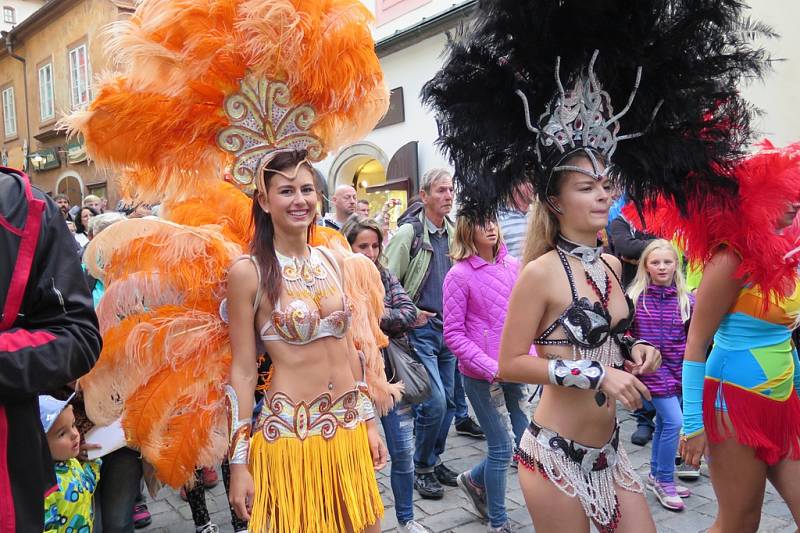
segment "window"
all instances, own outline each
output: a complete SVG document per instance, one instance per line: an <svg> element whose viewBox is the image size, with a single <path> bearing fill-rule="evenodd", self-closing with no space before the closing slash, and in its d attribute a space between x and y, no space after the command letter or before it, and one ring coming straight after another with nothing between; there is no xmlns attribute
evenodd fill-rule
<svg viewBox="0 0 800 533"><path fill-rule="evenodd" d="M52 64L49 63L39 68L38 72L39 82L40 116L42 121L54 118L55 114L54 103L53 80Z"/></svg>
<svg viewBox="0 0 800 533"><path fill-rule="evenodd" d="M16 116L14 96L14 87L8 87L2 90L2 98L4 122L4 131L6 137L11 137L17 134Z"/></svg>
<svg viewBox="0 0 800 533"><path fill-rule="evenodd" d="M89 74L88 53L86 44L82 44L77 46L69 51L70 76L71 86L71 100L73 108L78 108L88 103L91 98L89 83Z"/></svg>
<svg viewBox="0 0 800 533"><path fill-rule="evenodd" d="M3 19L4 23L12 24L16 24L15 14L15 10L13 7L5 6L3 8Z"/></svg>

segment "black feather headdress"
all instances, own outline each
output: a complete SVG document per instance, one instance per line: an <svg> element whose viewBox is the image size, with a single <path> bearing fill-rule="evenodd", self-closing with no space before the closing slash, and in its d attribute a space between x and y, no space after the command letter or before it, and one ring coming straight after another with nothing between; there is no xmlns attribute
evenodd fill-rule
<svg viewBox="0 0 800 533"><path fill-rule="evenodd" d="M755 110L737 92L742 79L760 78L769 66L769 54L752 44L756 38L775 36L770 28L745 18L743 1L727 0L482 0L474 23L451 38L443 68L422 89L422 100L435 111L439 130L439 144L452 162L463 212L481 218L493 214L519 184L532 181L542 202L547 200L550 176L574 149L599 155L632 200L638 203L662 192L683 206L686 196L736 188L730 169L752 138L750 122Z"/></svg>

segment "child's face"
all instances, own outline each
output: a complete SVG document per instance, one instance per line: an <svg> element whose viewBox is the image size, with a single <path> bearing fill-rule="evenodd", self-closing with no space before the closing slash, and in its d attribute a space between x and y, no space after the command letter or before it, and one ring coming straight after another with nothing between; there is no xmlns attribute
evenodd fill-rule
<svg viewBox="0 0 800 533"><path fill-rule="evenodd" d="M80 448L80 435L75 425L75 419L71 404L63 410L51 427L47 434L47 439L52 458L56 461L64 461L78 456Z"/></svg>
<svg viewBox="0 0 800 533"><path fill-rule="evenodd" d="M674 277L677 266L676 261L675 254L669 250L655 249L647 256L646 269L652 283L659 285L671 285Z"/></svg>

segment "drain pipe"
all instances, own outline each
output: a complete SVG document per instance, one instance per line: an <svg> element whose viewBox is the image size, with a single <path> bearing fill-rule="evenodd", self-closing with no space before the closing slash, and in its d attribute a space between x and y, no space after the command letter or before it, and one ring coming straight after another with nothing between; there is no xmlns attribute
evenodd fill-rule
<svg viewBox="0 0 800 533"><path fill-rule="evenodd" d="M28 165L28 155L31 150L31 136L30 123L28 109L28 95L27 72L26 60L21 56L13 52L13 45L12 36L9 31L2 31L2 35L7 53L13 58L21 62L23 67L24 99L25 111L26 133L27 149L26 158L24 162L25 170L27 173Z"/></svg>

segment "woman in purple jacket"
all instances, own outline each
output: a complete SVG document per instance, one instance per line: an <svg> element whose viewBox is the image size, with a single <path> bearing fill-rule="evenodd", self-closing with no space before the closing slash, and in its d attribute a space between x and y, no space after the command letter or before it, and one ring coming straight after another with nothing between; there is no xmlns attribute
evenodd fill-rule
<svg viewBox="0 0 800 533"><path fill-rule="evenodd" d="M633 337L650 342L662 353L662 366L654 373L640 376L640 380L646 385L652 396L652 402L656 409L655 430L652 443L651 470L647 485L665 508L679 511L684 509L682 498L690 496L690 490L676 485L674 481L675 459L682 422L682 416L680 395L682 366L689 321L694 303L694 296L687 290L683 274L678 265L678 254L672 244L662 238L651 242L641 254L636 276L628 290L628 294L636 306L632 330Z"/></svg>
<svg viewBox="0 0 800 533"><path fill-rule="evenodd" d="M487 457L472 469L458 476L458 484L469 497L479 514L489 520L489 531L511 532L505 506L507 470L511 460L513 448L511 428L517 443L529 421L523 409L525 402L523 385L497 382L499 345L510 295L519 271L519 262L508 254L495 221L489 221L483 226L474 223L462 216L458 220L451 258L457 262L449 271L444 281L443 294L444 333L446 344L457 357L459 368L463 376L465 392L486 435L488 451Z"/></svg>

